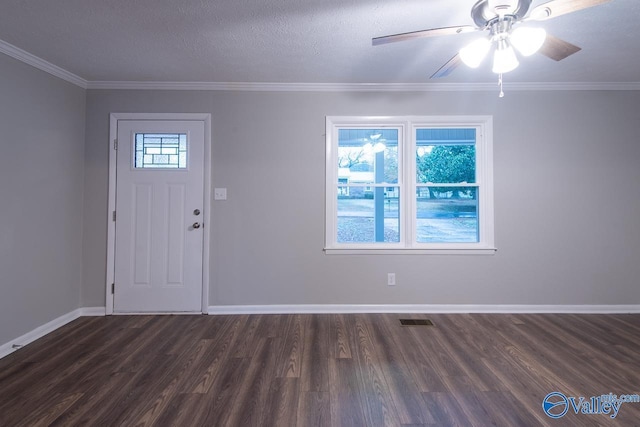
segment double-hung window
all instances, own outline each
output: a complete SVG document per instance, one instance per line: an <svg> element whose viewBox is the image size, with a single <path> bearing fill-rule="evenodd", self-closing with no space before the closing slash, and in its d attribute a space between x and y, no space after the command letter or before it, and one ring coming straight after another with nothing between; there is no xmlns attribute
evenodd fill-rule
<svg viewBox="0 0 640 427"><path fill-rule="evenodd" d="M493 219L492 120L489 116L334 117L326 117L326 236L325 249L328 253L494 253Z"/></svg>

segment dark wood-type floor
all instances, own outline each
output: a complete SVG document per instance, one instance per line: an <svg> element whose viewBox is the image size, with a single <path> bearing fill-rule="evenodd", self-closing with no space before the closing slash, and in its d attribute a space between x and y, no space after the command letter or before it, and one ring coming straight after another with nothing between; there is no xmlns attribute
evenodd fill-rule
<svg viewBox="0 0 640 427"><path fill-rule="evenodd" d="M555 390L574 397L640 393L640 315L326 315L176 316L116 316L79 319L0 360L0 426L280 426L539 426L589 425L640 426L640 403L624 403L616 420L603 415L568 414L554 421L542 411L542 399ZM400 318L431 318L435 326L400 326Z"/></svg>

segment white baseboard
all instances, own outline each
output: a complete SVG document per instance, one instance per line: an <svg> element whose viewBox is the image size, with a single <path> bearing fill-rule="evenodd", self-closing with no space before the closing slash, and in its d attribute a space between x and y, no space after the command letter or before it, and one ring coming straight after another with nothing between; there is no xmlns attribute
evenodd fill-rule
<svg viewBox="0 0 640 427"><path fill-rule="evenodd" d="M504 313L559 313L602 314L621 314L640 313L640 305L450 305L446 304L440 305L354 305L328 304L326 305L227 305L209 306L208 314L213 315L236 314L301 314L324 313L428 313L432 314L477 313L493 313L497 314Z"/></svg>
<svg viewBox="0 0 640 427"><path fill-rule="evenodd" d="M84 307L72 311L36 328L31 331L4 344L0 345L0 359L15 351L48 334L78 318L84 316L105 316L105 307ZM20 346L14 349L14 345Z"/></svg>
<svg viewBox="0 0 640 427"><path fill-rule="evenodd" d="M94 317L98 317L105 316L106 314L106 308L104 307L84 307L79 309L80 311L80 316Z"/></svg>

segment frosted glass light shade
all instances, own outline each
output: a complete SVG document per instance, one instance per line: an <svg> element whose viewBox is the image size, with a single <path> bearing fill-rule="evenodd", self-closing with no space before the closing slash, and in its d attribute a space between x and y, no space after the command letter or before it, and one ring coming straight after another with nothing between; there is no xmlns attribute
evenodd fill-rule
<svg viewBox="0 0 640 427"><path fill-rule="evenodd" d="M537 28L519 27L513 31L510 37L511 44L524 56L529 56L538 51L543 44L546 38L546 31L541 28Z"/></svg>
<svg viewBox="0 0 640 427"><path fill-rule="evenodd" d="M486 38L482 38L474 41L464 47L460 51L460 57L463 62L468 66L472 68L477 68L483 60L487 54L491 46L490 40Z"/></svg>
<svg viewBox="0 0 640 427"><path fill-rule="evenodd" d="M495 51L492 71L497 74L506 73L511 71L515 69L520 64L516 56L513 48L505 41L501 40L498 45Z"/></svg>

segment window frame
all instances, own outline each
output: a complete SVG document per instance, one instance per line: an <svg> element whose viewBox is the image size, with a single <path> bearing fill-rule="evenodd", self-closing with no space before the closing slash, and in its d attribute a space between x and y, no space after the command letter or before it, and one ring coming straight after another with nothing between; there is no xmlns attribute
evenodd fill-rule
<svg viewBox="0 0 640 427"><path fill-rule="evenodd" d="M326 180L325 244L324 251L328 254L493 254L496 250L494 243L493 149L493 116L326 116ZM338 151L338 129L371 128L379 129L398 129L398 183L393 185L399 188L400 201L399 228L399 242L387 243L337 243ZM471 243L420 243L416 241L416 196L418 185L416 178L416 129L427 128L447 128L459 127L476 129L475 151L476 161L476 182L470 185L478 188L478 225L479 241ZM382 183L377 185L388 187L390 184Z"/></svg>

